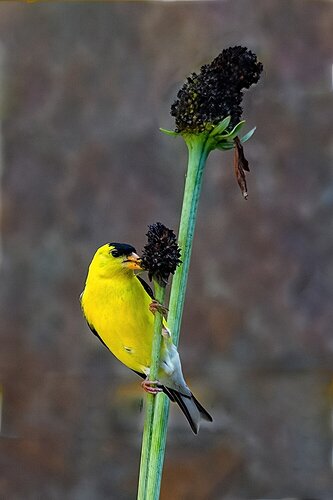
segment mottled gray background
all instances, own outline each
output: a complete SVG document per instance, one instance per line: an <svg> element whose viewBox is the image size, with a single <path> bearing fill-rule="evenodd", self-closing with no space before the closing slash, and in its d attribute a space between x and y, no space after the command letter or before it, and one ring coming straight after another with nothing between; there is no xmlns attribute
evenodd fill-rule
<svg viewBox="0 0 333 500"><path fill-rule="evenodd" d="M3 393L0 444L0 498L6 500L65 499L74 500L135 499L143 416L139 380L117 362L89 332L81 316L78 297L82 289L89 260L96 247L110 240L129 242L141 250L147 225L158 220L177 229L187 152L182 141L161 135L159 126L174 127L168 109L183 78L229 45L243 44L256 51L266 70L259 85L245 96L245 114L249 128L257 124L257 133L245 148L251 165L248 202L244 201L233 177L231 153L213 152L207 165L197 227L180 348L185 372L194 391L215 417L214 424L203 428L198 437L193 436L177 407L171 413L162 500L233 500L292 497L331 500L333 496L331 459L333 378L332 293L333 265L332 79L333 5L331 1L271 0L218 2L25 4L2 2L0 6L1 87L2 115L0 378Z"/></svg>

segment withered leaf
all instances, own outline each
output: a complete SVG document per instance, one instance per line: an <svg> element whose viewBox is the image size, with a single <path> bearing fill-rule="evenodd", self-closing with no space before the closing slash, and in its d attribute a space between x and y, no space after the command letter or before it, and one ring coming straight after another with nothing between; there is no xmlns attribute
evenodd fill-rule
<svg viewBox="0 0 333 500"><path fill-rule="evenodd" d="M248 195L247 189L246 176L245 171L249 172L250 171L249 167L248 162L245 157L243 147L238 136L234 140L235 145L234 152L234 168L237 181L240 188L245 199L247 199Z"/></svg>

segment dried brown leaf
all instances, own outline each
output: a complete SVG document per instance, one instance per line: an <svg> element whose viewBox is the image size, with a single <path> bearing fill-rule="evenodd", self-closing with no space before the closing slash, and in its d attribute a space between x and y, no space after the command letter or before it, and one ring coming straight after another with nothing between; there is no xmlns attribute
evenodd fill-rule
<svg viewBox="0 0 333 500"><path fill-rule="evenodd" d="M234 140L235 145L234 152L234 168L237 181L240 188L245 199L247 199L248 195L247 189L246 176L245 171L248 172L250 171L249 167L248 162L245 157L243 147L238 136Z"/></svg>

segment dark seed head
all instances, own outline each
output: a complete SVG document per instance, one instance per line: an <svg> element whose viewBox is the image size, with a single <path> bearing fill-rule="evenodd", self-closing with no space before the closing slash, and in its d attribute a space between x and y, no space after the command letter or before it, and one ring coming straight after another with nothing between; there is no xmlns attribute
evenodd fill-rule
<svg viewBox="0 0 333 500"><path fill-rule="evenodd" d="M257 83L263 68L262 63L257 60L257 56L245 47L235 46L223 50L212 62L201 67L199 74L192 73L177 94L177 99L171 107L171 115L175 117L176 127L176 132L185 133L199 133L208 130L227 116L231 116L229 128L235 126L240 120L242 113L242 107L243 89L247 89L253 84Z"/></svg>
<svg viewBox="0 0 333 500"><path fill-rule="evenodd" d="M141 258L141 264L142 268L148 271L149 280L155 278L159 285L165 287L167 284L170 274L174 274L177 267L181 262L180 257L180 249L177 242L175 233L159 222L152 225L148 225L149 229L147 233L148 242L144 247Z"/></svg>

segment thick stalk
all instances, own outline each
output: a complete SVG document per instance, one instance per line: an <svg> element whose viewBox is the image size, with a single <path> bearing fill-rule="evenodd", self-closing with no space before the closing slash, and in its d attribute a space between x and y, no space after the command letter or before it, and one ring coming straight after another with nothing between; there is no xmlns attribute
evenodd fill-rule
<svg viewBox="0 0 333 500"><path fill-rule="evenodd" d="M189 152L187 173L184 194L178 238L178 243L181 249L181 255L182 263L177 269L173 278L170 296L168 322L175 345L178 345L182 317L184 305L186 288L190 263L199 199L201 191L204 167L210 150L207 146L207 138L203 135L197 136L189 136L185 139Z"/></svg>
<svg viewBox="0 0 333 500"><path fill-rule="evenodd" d="M154 416L156 408L157 397L151 394L147 394L146 399L146 406L141 456L140 467L138 493L138 500L146 500L154 497L147 493L147 486L148 474L150 470L153 471L163 466L163 458L161 456L162 464L154 463L151 459L151 448L154 437ZM152 348L151 363L149 379L152 380L157 380L160 362L160 355L162 340L162 324L163 320L162 315L156 311L154 323L154 331ZM154 285L155 299L163 305L166 291L164 287L160 287L154 280Z"/></svg>
<svg viewBox="0 0 333 500"><path fill-rule="evenodd" d="M181 250L182 265L177 268L172 284L169 306L168 325L172 333L173 341L178 346L179 335L182 315L193 240L198 206L202 183L202 177L206 160L209 153L205 136L191 136L185 139L189 153L188 164L178 239ZM158 500L160 491L165 451L169 408L169 399L161 394L156 399L153 418L153 434L150 446L150 457L146 500ZM155 469L151 468L153 463Z"/></svg>

